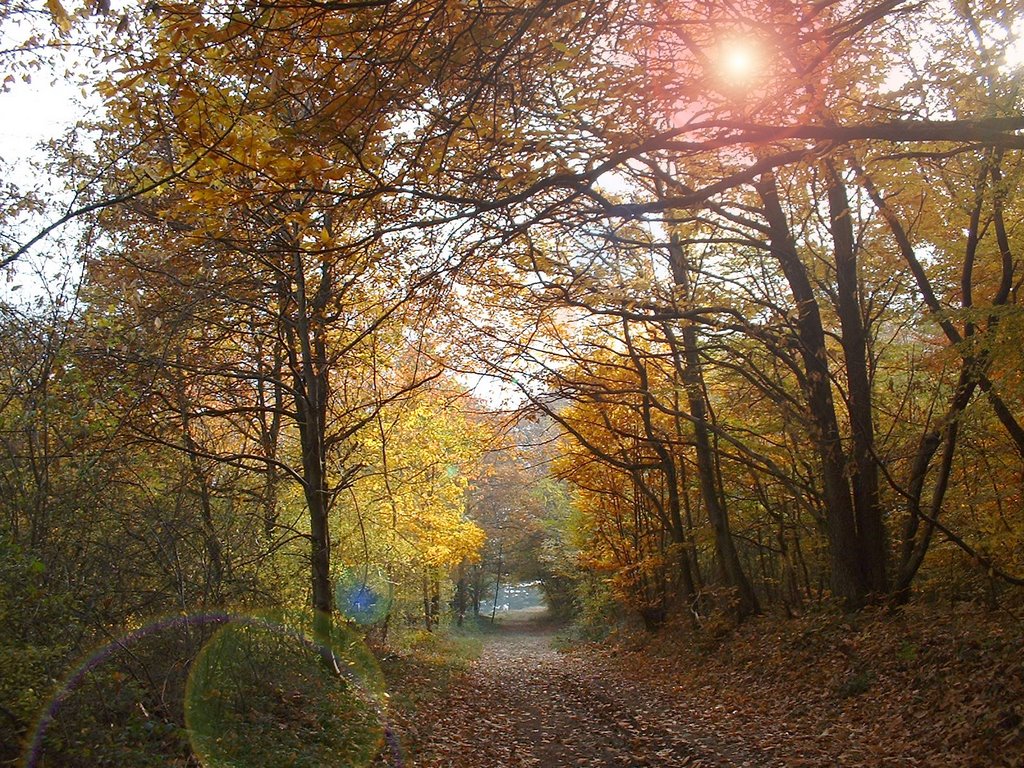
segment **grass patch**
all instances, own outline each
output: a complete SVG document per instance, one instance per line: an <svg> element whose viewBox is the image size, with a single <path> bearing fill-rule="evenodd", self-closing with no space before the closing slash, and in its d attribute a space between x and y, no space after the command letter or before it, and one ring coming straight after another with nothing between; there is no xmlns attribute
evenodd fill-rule
<svg viewBox="0 0 1024 768"><path fill-rule="evenodd" d="M486 636L497 631L488 621L467 619L463 626L441 626L430 632L420 629L398 633L385 648L377 649L390 697L389 722L400 742L401 753L415 754L425 734L419 732L422 714L440 705L456 682L468 671L472 663L480 656Z"/></svg>
<svg viewBox="0 0 1024 768"><path fill-rule="evenodd" d="M382 668L391 696L393 706L401 708L407 700L414 703L424 697L446 689L452 678L464 672L480 655L487 629L467 623L462 627L440 627L431 632L420 629L405 632L392 639L386 648L378 649Z"/></svg>

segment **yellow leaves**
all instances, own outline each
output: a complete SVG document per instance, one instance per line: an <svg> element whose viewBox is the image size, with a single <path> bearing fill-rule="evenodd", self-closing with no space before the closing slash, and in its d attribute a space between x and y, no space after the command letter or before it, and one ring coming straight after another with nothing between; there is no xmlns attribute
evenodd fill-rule
<svg viewBox="0 0 1024 768"><path fill-rule="evenodd" d="M301 178L302 174L302 165L301 161L284 156L275 156L277 157L263 158L262 167L279 182L283 182L286 179L297 178Z"/></svg>
<svg viewBox="0 0 1024 768"><path fill-rule="evenodd" d="M322 177L327 180L342 180L350 176L350 171L345 167L338 165L327 167L321 174Z"/></svg>
<svg viewBox="0 0 1024 768"><path fill-rule="evenodd" d="M106 79L99 82L95 87L96 92L105 99L110 99L117 94L119 87L117 84L108 79Z"/></svg>
<svg viewBox="0 0 1024 768"><path fill-rule="evenodd" d="M202 205L215 204L223 198L220 192L209 187L196 187L190 191L189 197L192 202Z"/></svg>
<svg viewBox="0 0 1024 768"><path fill-rule="evenodd" d="M323 158L315 154L311 154L302 158L300 167L303 174L310 174L318 172L324 169L327 164Z"/></svg>
<svg viewBox="0 0 1024 768"><path fill-rule="evenodd" d="M46 8L50 13L56 26L64 33L69 32L71 27L71 18L70 16L59 0L46 0Z"/></svg>
<svg viewBox="0 0 1024 768"><path fill-rule="evenodd" d="M433 533L437 534L426 542L421 554L423 564L432 567L452 567L464 560L478 562L485 539L485 533L478 525L470 521L447 521L447 524L438 527Z"/></svg>
<svg viewBox="0 0 1024 768"><path fill-rule="evenodd" d="M475 523L465 518L467 481L474 473L486 436L453 405L426 392L410 401L385 409L381 425L364 436L362 461L371 468L353 490L353 507L373 511L364 521L364 528L374 532L375 545L386 551L388 560L417 567L450 568L464 560L475 561L484 543L485 532ZM330 237L324 228L320 238Z"/></svg>

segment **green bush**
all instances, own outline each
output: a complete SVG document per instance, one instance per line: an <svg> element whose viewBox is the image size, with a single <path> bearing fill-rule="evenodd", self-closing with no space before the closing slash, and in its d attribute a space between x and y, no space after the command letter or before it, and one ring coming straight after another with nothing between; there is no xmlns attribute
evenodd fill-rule
<svg viewBox="0 0 1024 768"><path fill-rule="evenodd" d="M70 652L68 638L74 636L76 627L68 609L69 601L65 595L47 589L45 567L42 562L8 541L0 539L0 624L3 628L0 641L0 731L14 734L16 738L0 740L0 762L14 761L17 757L20 742L55 689L57 676L63 671Z"/></svg>

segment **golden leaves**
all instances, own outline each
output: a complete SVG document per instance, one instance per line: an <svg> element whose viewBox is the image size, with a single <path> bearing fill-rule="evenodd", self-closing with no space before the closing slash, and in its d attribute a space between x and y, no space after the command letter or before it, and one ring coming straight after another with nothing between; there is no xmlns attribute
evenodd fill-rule
<svg viewBox="0 0 1024 768"><path fill-rule="evenodd" d="M59 0L46 0L46 8L50 13L56 26L59 28L62 33L67 33L70 31L72 22L69 14Z"/></svg>

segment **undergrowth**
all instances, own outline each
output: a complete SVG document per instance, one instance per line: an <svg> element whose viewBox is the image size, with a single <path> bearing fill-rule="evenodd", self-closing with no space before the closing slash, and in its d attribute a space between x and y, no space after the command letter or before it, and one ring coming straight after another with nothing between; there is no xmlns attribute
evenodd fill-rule
<svg viewBox="0 0 1024 768"><path fill-rule="evenodd" d="M398 742L401 754L415 752L423 736L418 729L415 713L429 708L443 700L459 677L467 672L470 666L480 655L485 637L496 630L486 619L468 617L462 626L442 625L429 632L423 629L408 629L393 636L386 645L375 648L389 691L389 724ZM389 765L394 758L383 753L378 760L378 765Z"/></svg>

